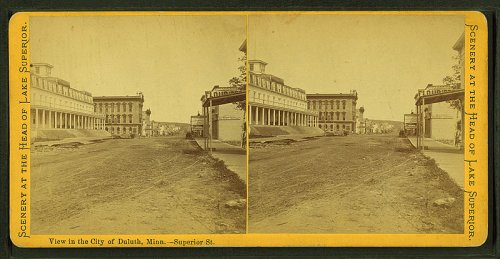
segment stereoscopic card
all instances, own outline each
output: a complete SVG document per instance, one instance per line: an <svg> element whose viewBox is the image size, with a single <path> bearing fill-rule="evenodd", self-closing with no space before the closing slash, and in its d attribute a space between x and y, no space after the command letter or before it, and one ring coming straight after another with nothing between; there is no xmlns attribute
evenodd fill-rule
<svg viewBox="0 0 500 259"><path fill-rule="evenodd" d="M359 246L466 247L482 245L488 234L488 25L482 13L469 11L343 12L238 12L150 12L19 12L11 18L9 27L10 113L10 238L18 247L244 247L311 246L320 247Z"/></svg>

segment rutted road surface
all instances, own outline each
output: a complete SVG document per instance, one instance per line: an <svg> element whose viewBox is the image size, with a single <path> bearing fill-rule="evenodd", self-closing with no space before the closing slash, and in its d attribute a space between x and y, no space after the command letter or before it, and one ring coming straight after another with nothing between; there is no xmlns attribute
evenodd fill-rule
<svg viewBox="0 0 500 259"><path fill-rule="evenodd" d="M163 137L159 138L129 139L113 139L98 143L73 147L39 148L31 153L31 234L144 234L245 233L245 207L226 207L226 202L246 198L246 187L235 174L224 169L221 165L199 150L194 142L178 137Z"/></svg>
<svg viewBox="0 0 500 259"><path fill-rule="evenodd" d="M249 166L249 233L463 233L463 192L434 162L424 157L410 146L408 140L389 135L353 135L344 137L321 137L316 139L288 144L266 144L258 145L250 149ZM449 202L441 204L442 199Z"/></svg>

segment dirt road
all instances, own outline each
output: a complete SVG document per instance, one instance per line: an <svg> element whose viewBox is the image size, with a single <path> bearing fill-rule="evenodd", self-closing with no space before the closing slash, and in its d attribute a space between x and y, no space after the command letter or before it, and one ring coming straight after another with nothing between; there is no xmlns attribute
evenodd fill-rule
<svg viewBox="0 0 500 259"><path fill-rule="evenodd" d="M157 138L107 140L101 143L62 148L41 148L32 152L31 171L31 234L143 234L240 233L245 232L245 219L246 207L226 207L225 202L246 198L246 188L236 175L227 171L218 163L198 149L195 143L179 137L163 137Z"/></svg>
<svg viewBox="0 0 500 259"><path fill-rule="evenodd" d="M249 162L249 233L463 233L463 191L441 170L434 163L412 149L408 141L395 136L377 135L354 135L343 137L323 137L312 140L282 145L277 144L259 145L251 148ZM450 204L438 205L433 203L440 199L456 200Z"/></svg>

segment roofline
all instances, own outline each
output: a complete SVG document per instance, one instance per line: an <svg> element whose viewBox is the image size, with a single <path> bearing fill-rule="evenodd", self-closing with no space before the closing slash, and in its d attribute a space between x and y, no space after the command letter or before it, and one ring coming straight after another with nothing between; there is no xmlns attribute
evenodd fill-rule
<svg viewBox="0 0 500 259"><path fill-rule="evenodd" d="M92 98L97 99L109 99L118 98L116 99L120 98L131 99L135 99L137 98L142 99L142 96L138 95L136 96L95 96Z"/></svg>
<svg viewBox="0 0 500 259"><path fill-rule="evenodd" d="M257 62L262 63L266 65L268 64L268 63L262 60L254 59L255 60L251 60L247 61L250 63L251 62Z"/></svg>
<svg viewBox="0 0 500 259"><path fill-rule="evenodd" d="M31 63L30 66L45 65L50 67L51 68L55 67L54 66L48 63Z"/></svg>
<svg viewBox="0 0 500 259"><path fill-rule="evenodd" d="M239 50L243 52L245 52L247 48L247 40L245 39L241 45L240 44Z"/></svg>
<svg viewBox="0 0 500 259"><path fill-rule="evenodd" d="M464 33L462 33L458 40L455 43L452 48L453 48L453 49L458 51L460 49L464 47Z"/></svg>
<svg viewBox="0 0 500 259"><path fill-rule="evenodd" d="M306 94L307 97L312 97L329 96L342 96L355 97L358 95L354 93L350 93L344 94L345 93L330 94L324 94L316 93L314 94Z"/></svg>

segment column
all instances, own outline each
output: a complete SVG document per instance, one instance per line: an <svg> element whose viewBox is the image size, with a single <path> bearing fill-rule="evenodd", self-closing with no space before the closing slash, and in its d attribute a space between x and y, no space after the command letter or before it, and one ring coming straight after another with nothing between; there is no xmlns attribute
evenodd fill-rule
<svg viewBox="0 0 500 259"><path fill-rule="evenodd" d="M56 111L54 113L54 128L56 128L57 130L58 126L58 115Z"/></svg>
<svg viewBox="0 0 500 259"><path fill-rule="evenodd" d="M262 107L262 117L260 121L262 124L263 125L265 125L264 120L265 115L264 111L264 107Z"/></svg>
<svg viewBox="0 0 500 259"><path fill-rule="evenodd" d="M39 128L39 120L38 113L38 109L35 109L35 128Z"/></svg>
<svg viewBox="0 0 500 259"><path fill-rule="evenodd" d="M270 110L272 109L268 108L267 117L268 118L267 121L267 125L271 125L271 114Z"/></svg>
<svg viewBox="0 0 500 259"><path fill-rule="evenodd" d="M49 128L52 129L52 113L49 109L48 113L49 117Z"/></svg>
<svg viewBox="0 0 500 259"><path fill-rule="evenodd" d="M256 108L255 120L255 124L258 125L259 125L259 108L258 106L254 107Z"/></svg>
<svg viewBox="0 0 500 259"><path fill-rule="evenodd" d="M276 109L273 109L273 126L276 126Z"/></svg>
<svg viewBox="0 0 500 259"><path fill-rule="evenodd" d="M280 115L281 111L280 110L276 111L278 112L277 125L280 126L281 126L280 121L281 123L280 119L281 121L281 113Z"/></svg>
<svg viewBox="0 0 500 259"><path fill-rule="evenodd" d="M249 125L250 125L254 124L252 122L252 106L249 105L248 108L248 117Z"/></svg>

